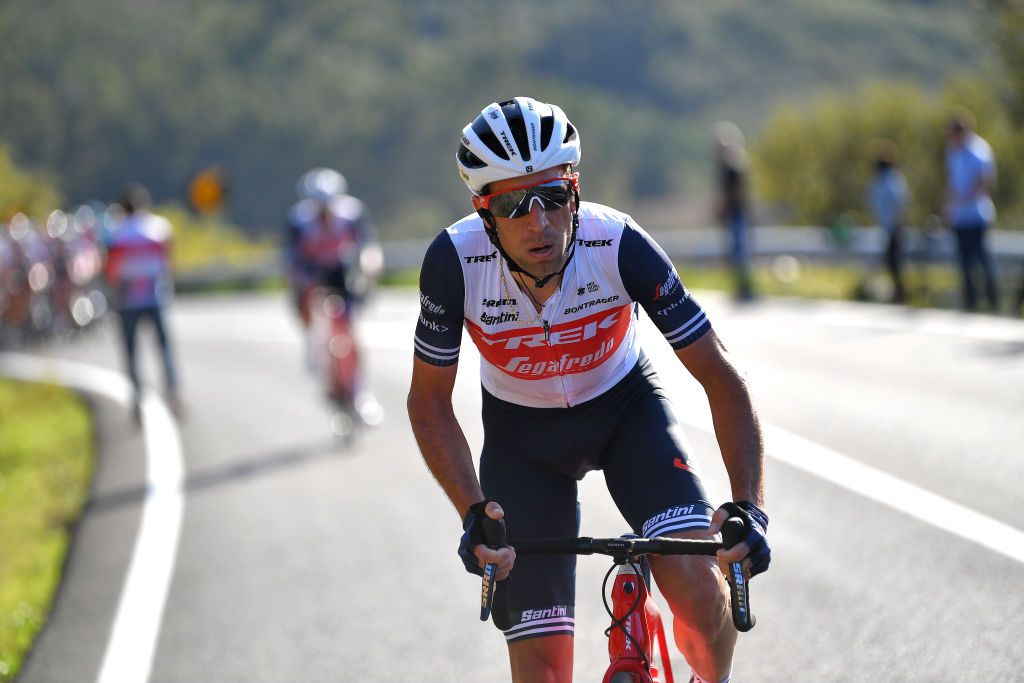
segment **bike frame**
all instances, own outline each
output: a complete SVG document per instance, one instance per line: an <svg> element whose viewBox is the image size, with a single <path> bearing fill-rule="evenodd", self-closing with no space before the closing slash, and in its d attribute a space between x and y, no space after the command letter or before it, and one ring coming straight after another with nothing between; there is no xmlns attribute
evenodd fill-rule
<svg viewBox="0 0 1024 683"><path fill-rule="evenodd" d="M612 589L612 625L609 632L609 652L610 664L601 683L612 683L613 677L620 673L631 674L643 683L674 683L667 640L659 608L652 599L644 573L637 574L638 564L627 563L619 567ZM653 644L658 643L661 671L653 664ZM658 676L664 673L664 681Z"/></svg>
<svg viewBox="0 0 1024 683"><path fill-rule="evenodd" d="M359 361L358 352L352 330L348 305L338 293L322 288L314 288L310 294L311 324L310 334L314 336L314 352L320 357L319 368L323 375L328 395L345 410L351 409L354 402Z"/></svg>

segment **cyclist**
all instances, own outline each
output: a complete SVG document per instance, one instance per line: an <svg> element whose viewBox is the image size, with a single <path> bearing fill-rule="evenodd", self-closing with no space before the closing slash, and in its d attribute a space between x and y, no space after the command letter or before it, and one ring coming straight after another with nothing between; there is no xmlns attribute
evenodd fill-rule
<svg viewBox="0 0 1024 683"><path fill-rule="evenodd" d="M602 469L612 498L634 531L645 536L709 537L730 514L709 504L688 444L649 362L637 344L637 305L642 306L707 393L735 504L749 516L752 528L744 543L719 556L719 562L742 560L750 576L766 570L769 560L763 486L763 442L747 385L702 309L686 290L664 252L629 216L601 205L580 201L578 165L580 158L580 135L559 107L522 97L488 106L464 129L455 159L476 211L440 233L427 250L421 272L421 303L408 408L413 429L427 465L464 520L459 552L468 571L479 574L485 562L499 565L493 619L507 639L515 681L571 681L575 558L562 556L515 557L515 539L578 535L577 481L588 471ZM729 620L728 589L712 558L653 557L650 566L674 614L675 640L699 681L729 681L736 633ZM480 351L484 434L479 479L451 402L463 325ZM510 547L494 551L482 543L481 522L484 516L506 520Z"/></svg>
<svg viewBox="0 0 1024 683"><path fill-rule="evenodd" d="M347 194L347 181L338 171L327 168L314 168L302 175L295 186L299 200L287 213L285 255L294 304L307 333L311 323L310 299L313 288L322 287L340 295L350 322L352 307L366 298L382 267L381 251L369 212L361 200ZM355 408L364 422L372 424L380 421L381 409L369 391L357 381Z"/></svg>

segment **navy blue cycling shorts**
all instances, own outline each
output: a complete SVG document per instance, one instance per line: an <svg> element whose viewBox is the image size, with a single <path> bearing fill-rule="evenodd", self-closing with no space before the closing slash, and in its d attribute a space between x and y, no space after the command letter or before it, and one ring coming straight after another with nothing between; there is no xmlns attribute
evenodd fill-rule
<svg viewBox="0 0 1024 683"><path fill-rule="evenodd" d="M483 390L484 443L480 460L480 479L486 497L502 504L510 546L518 539L574 537L580 533L576 483L590 470L603 470L611 497L634 533L648 537L689 529L708 528L714 508L709 504L702 483L690 465L689 445L649 362L642 356L633 371L604 395L570 408L531 408L505 402ZM575 556L519 556L508 579L497 584L492 618L510 642L524 638L573 634L575 590Z"/></svg>

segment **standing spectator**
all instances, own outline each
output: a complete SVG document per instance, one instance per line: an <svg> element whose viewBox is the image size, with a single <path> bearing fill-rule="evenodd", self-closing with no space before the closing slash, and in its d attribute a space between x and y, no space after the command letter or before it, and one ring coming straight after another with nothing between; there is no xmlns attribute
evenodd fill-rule
<svg viewBox="0 0 1024 683"><path fill-rule="evenodd" d="M988 143L974 132L970 114L962 110L949 121L946 157L947 185L945 207L945 216L956 237L962 277L963 307L970 312L977 308L977 295L974 277L978 265L982 269L988 302L992 311L998 311L1000 298L993 259L986 242L986 232L995 219L995 208L990 195L994 188L996 179L996 168L994 156Z"/></svg>
<svg viewBox="0 0 1024 683"><path fill-rule="evenodd" d="M875 175L870 188L870 201L875 220L885 230L887 237L886 264L893 282L893 301L900 303L905 302L906 294L902 274L903 257L902 252L902 233L909 201L909 195L906 180L898 165L898 153L895 144L890 141L883 141L879 146L875 161Z"/></svg>
<svg viewBox="0 0 1024 683"><path fill-rule="evenodd" d="M127 372L134 388L134 417L139 420L141 387L137 364L136 344L138 323L147 318L154 326L162 356L167 397L173 411L180 412L175 365L164 318L164 311L172 290L170 270L171 225L166 219L150 212L151 200L148 190L142 184L134 183L126 187L119 201L125 212L124 219L111 235L106 272L122 326Z"/></svg>
<svg viewBox="0 0 1024 683"><path fill-rule="evenodd" d="M719 194L717 205L718 218L727 229L730 237L730 256L736 282L737 297L741 300L751 300L754 295L750 271L749 222L747 191L747 175L749 167L749 157L745 149L745 140L742 132L734 123L723 121L714 126L717 183Z"/></svg>

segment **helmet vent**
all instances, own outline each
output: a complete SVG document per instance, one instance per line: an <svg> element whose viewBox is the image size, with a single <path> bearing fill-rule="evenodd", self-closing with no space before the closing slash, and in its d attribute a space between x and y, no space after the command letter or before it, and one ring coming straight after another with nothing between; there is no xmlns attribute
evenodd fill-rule
<svg viewBox="0 0 1024 683"><path fill-rule="evenodd" d="M486 163L482 161L479 157L470 150L464 144L460 144L457 154L458 160L465 166L469 168L482 168L486 166Z"/></svg>
<svg viewBox="0 0 1024 683"><path fill-rule="evenodd" d="M575 138L577 134L576 130L572 124L567 122L567 129L566 134L562 142L565 143Z"/></svg>
<svg viewBox="0 0 1024 683"><path fill-rule="evenodd" d="M504 160L508 161L510 157L496 136L482 117L478 117L472 125L472 129L476 134L484 145L494 154Z"/></svg>
<svg viewBox="0 0 1024 683"><path fill-rule="evenodd" d="M553 132L554 118L553 116L545 116L541 118L540 149L545 150L549 146Z"/></svg>

